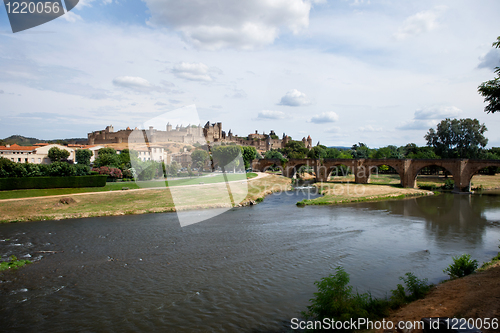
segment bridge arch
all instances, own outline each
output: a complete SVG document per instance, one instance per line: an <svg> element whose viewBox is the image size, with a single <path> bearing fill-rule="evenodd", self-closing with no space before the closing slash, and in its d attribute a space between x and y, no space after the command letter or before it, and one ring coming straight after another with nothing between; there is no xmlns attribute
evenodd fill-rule
<svg viewBox="0 0 500 333"><path fill-rule="evenodd" d="M305 159L290 159L286 164L283 175L290 178L293 178L297 173L301 167L305 166L313 168L316 173L317 171L315 167L316 167L316 162L315 160Z"/></svg>
<svg viewBox="0 0 500 333"><path fill-rule="evenodd" d="M365 164L358 166L357 175L356 175L360 182L368 183L373 172L374 169L378 171L378 167L383 166L381 165L386 165L393 168L400 177L400 183L403 187L404 182L403 182L405 174L404 160L396 159L371 159L369 160L365 160Z"/></svg>
<svg viewBox="0 0 500 333"><path fill-rule="evenodd" d="M412 167L409 171L409 186L415 188L416 186L417 177L424 168L434 166L439 167L445 170L450 173L454 182L456 183L460 181L460 174L458 164L459 160L412 160Z"/></svg>
<svg viewBox="0 0 500 333"><path fill-rule="evenodd" d="M496 160L483 160L481 161L469 161L468 166L462 175L462 181L460 185L464 186L464 184L470 188L471 181L473 176L479 173L479 171L488 167L500 167L500 161Z"/></svg>

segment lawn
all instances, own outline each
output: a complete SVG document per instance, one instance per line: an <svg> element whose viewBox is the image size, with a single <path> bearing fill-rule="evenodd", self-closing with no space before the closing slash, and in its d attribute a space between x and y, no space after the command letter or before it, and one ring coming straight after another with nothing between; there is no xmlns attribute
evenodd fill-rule
<svg viewBox="0 0 500 333"><path fill-rule="evenodd" d="M150 188L163 188L169 186L195 185L202 183L208 184L212 183L225 182L224 178L222 174L208 175L208 176L188 178L184 178L167 181L153 181L109 182L103 187L77 188L42 189L13 190L11 191L0 191L0 200L5 199L25 198L34 197L38 197L58 195L64 195L94 192L99 192L120 191L125 187L129 189ZM248 179L256 177L257 173L249 173L245 174L227 174L228 181L232 181Z"/></svg>
<svg viewBox="0 0 500 333"><path fill-rule="evenodd" d="M233 180L241 180L246 174L229 174L228 178L232 183L227 184L222 181L223 175L218 175L210 178L211 182L204 181L206 184L195 186L174 186L150 189L141 189L125 191L112 191L96 193L85 195L68 195L72 200L67 204L61 203L61 198L41 197L24 200L6 201L0 202L0 222L31 221L86 217L168 212L177 210L225 207L231 207L228 194L227 187L229 185L236 204L243 203L261 198L270 193L289 188L290 179L283 177L272 175L246 182Z"/></svg>

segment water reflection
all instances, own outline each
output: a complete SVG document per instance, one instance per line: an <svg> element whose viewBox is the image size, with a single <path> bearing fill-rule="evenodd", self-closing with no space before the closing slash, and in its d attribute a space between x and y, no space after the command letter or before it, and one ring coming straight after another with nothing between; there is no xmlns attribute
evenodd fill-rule
<svg viewBox="0 0 500 333"><path fill-rule="evenodd" d="M405 200L385 201L361 204L358 206L372 210L384 210L392 214L424 220L425 225L426 237L436 242L437 245L442 245L449 240L455 242L458 240L465 243L468 247L482 244L485 233L487 227L496 223L487 217L488 212L500 212L500 203L497 196L483 195L467 195L441 194L433 196L413 198Z"/></svg>

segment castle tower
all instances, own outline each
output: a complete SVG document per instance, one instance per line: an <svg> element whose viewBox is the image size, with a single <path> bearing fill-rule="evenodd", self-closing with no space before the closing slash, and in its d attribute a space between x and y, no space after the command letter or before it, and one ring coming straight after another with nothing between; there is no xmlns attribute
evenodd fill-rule
<svg viewBox="0 0 500 333"><path fill-rule="evenodd" d="M166 131L168 132L172 131L172 126L169 121L166 126Z"/></svg>
<svg viewBox="0 0 500 333"><path fill-rule="evenodd" d="M307 143L306 148L311 149L313 147L312 142L312 137L311 139L310 134L307 139Z"/></svg>

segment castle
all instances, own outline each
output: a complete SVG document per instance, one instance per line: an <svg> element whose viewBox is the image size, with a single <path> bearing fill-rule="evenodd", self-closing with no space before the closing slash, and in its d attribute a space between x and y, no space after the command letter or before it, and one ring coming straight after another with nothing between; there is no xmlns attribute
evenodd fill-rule
<svg viewBox="0 0 500 333"><path fill-rule="evenodd" d="M284 148L291 138L283 133L281 140L272 129L269 134L255 132L245 137L234 136L231 130L227 133L223 131L221 122L213 123L207 122L202 128L201 125L189 125L185 127L177 125L174 129L170 123L167 123L165 131L155 129L151 126L146 130L132 129L128 127L124 130L114 131L113 125L107 126L105 130L97 131L88 134L88 145L102 144L125 143L144 143L145 137L149 143L159 143L176 142L190 144L198 143L202 144L211 143L235 143L242 146L254 146L260 153L274 149ZM302 141L307 149L312 149L312 140L309 135L306 140L305 136Z"/></svg>

